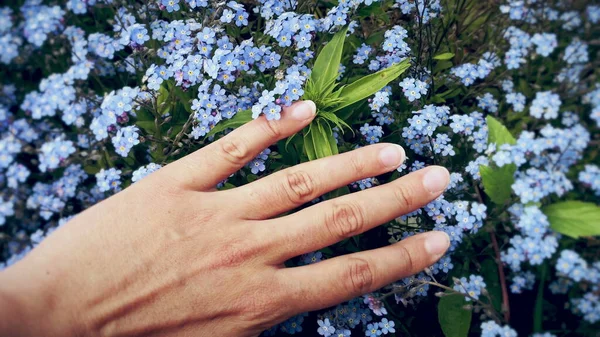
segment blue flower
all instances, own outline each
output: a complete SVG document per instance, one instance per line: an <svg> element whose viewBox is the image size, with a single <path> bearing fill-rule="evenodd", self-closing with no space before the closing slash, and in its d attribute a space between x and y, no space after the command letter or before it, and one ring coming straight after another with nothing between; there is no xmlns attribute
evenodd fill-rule
<svg viewBox="0 0 600 337"><path fill-rule="evenodd" d="M363 127L359 128L361 133L369 144L373 144L379 142L380 139L383 135L383 131L381 126L370 126L369 124L365 123Z"/></svg>
<svg viewBox="0 0 600 337"><path fill-rule="evenodd" d="M150 163L150 164L143 166L136 170L132 173L132 182L136 182L140 180L161 168L161 165L153 163Z"/></svg>
<svg viewBox="0 0 600 337"><path fill-rule="evenodd" d="M130 31L131 33L131 40L138 45L142 45L147 41L150 39L147 29L144 26L140 25L133 25Z"/></svg>
<svg viewBox="0 0 600 337"><path fill-rule="evenodd" d="M248 18L249 16L247 12L243 10L239 10L241 11L237 11L235 15L235 24L239 27L248 25Z"/></svg>
<svg viewBox="0 0 600 337"><path fill-rule="evenodd" d="M292 335L303 331L302 324L306 315L307 314L300 314L290 318L284 322L280 324L280 329L288 334L292 334Z"/></svg>
<svg viewBox="0 0 600 337"><path fill-rule="evenodd" d="M328 318L323 319L325 320L318 320L317 322L319 326L320 327L316 330L321 335L325 337L328 337L334 334L336 330L331 324Z"/></svg>
<svg viewBox="0 0 600 337"><path fill-rule="evenodd" d="M468 279L463 277L459 280L455 280L454 290L467 295L469 296L464 298L468 301L470 301L473 299L478 299L486 285L481 276L477 275L470 275Z"/></svg>
<svg viewBox="0 0 600 337"><path fill-rule="evenodd" d="M556 34L548 33L535 33L531 39L532 43L537 46L535 52L545 57L549 56L558 45Z"/></svg>
<svg viewBox="0 0 600 337"><path fill-rule="evenodd" d="M381 322L379 322L379 327L380 327L383 334L394 333L396 332L394 326L395 328L395 322L393 321L388 321L388 319L387 318L383 318Z"/></svg>
<svg viewBox="0 0 600 337"><path fill-rule="evenodd" d="M108 191L117 192L121 190L121 183L120 176L122 172L114 168L111 168L107 170L103 169L94 176L96 176L97 184L99 191L104 192Z"/></svg>
<svg viewBox="0 0 600 337"><path fill-rule="evenodd" d="M377 323L372 323L367 325L365 333L365 336L369 337L374 336L380 336L382 333Z"/></svg>
<svg viewBox="0 0 600 337"><path fill-rule="evenodd" d="M368 60L369 56L372 51L371 47L363 43L360 48L357 49L356 53L353 58L353 63L356 64L363 64Z"/></svg>
<svg viewBox="0 0 600 337"><path fill-rule="evenodd" d="M161 0L161 5L165 7L169 13L170 13L174 11L178 11L180 8L179 4L179 0Z"/></svg>
<svg viewBox="0 0 600 337"><path fill-rule="evenodd" d="M138 128L134 126L128 126L118 130L116 135L112 138L112 142L114 146L117 153L124 157L127 157L132 147L140 143L139 138L138 132Z"/></svg>

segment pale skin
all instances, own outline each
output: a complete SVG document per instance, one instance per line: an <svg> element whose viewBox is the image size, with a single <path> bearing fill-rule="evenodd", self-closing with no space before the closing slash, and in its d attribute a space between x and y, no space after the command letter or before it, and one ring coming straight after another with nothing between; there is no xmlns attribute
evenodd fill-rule
<svg viewBox="0 0 600 337"><path fill-rule="evenodd" d="M390 183L322 202L294 213L286 213L330 191L358 180L395 170L404 159L404 151L395 144L378 144L292 167L235 189L216 191L215 186L276 141L297 133L314 118L314 102L297 102L285 109L279 121L267 121L263 116L239 128L225 137L169 165L80 214L52 234L20 262L0 273L0 336L233 336L237 337L256 336L266 329L298 313L325 308L378 289L399 279L419 272L439 259L449 247L449 237L443 232L427 232L382 248L332 258L308 266L285 268L284 262L290 258L322 248L365 231L425 205L439 196L448 184L449 174L443 167L429 167L409 174Z"/></svg>

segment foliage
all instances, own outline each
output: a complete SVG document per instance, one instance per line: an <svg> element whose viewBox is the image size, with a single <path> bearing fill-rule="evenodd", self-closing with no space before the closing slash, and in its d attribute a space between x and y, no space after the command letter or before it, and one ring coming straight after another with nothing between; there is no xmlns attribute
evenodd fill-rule
<svg viewBox="0 0 600 337"><path fill-rule="evenodd" d="M548 205L542 209L544 213L548 218L551 227L558 232L574 238L589 236L596 236L600 235L600 207L592 203L588 203L579 201L565 201Z"/></svg>

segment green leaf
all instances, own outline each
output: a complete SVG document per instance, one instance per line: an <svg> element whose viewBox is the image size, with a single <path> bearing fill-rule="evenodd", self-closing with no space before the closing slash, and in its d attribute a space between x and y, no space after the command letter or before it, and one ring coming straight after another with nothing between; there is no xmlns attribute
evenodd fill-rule
<svg viewBox="0 0 600 337"><path fill-rule="evenodd" d="M456 55L453 53L447 52L445 53L439 54L433 57L433 59L438 60L447 60L451 59Z"/></svg>
<svg viewBox="0 0 600 337"><path fill-rule="evenodd" d="M431 100L433 103L442 104L440 103L444 103L447 101L444 98L439 95L436 95L432 97Z"/></svg>
<svg viewBox="0 0 600 337"><path fill-rule="evenodd" d="M379 31L373 32L365 41L366 44L371 45L378 45L382 44L385 38L383 29Z"/></svg>
<svg viewBox="0 0 600 337"><path fill-rule="evenodd" d="M445 336L446 337L466 337L468 334L471 322L472 316L471 310L466 310L462 307L467 304L468 304L463 296L459 294L449 294L441 298L438 305L438 320Z"/></svg>
<svg viewBox="0 0 600 337"><path fill-rule="evenodd" d="M168 82L165 82L164 84L160 86L158 93L156 102L157 104L157 111L162 115L169 113L170 109L170 102L168 102L168 99L170 95L170 93L167 87Z"/></svg>
<svg viewBox="0 0 600 337"><path fill-rule="evenodd" d="M332 139L334 144L335 145L335 140L333 136L331 128L328 123L320 120L316 122L318 132L312 132L313 142L316 152L317 158L322 158L336 154L337 154L337 145L334 149L331 145Z"/></svg>
<svg viewBox="0 0 600 337"><path fill-rule="evenodd" d="M551 228L558 232L573 238L589 236L596 236L600 235L600 207L593 203L578 201L565 201L563 202L555 203L542 208L542 212L547 216L550 223Z"/></svg>
<svg viewBox="0 0 600 337"><path fill-rule="evenodd" d="M305 152L307 156L309 161L311 161L317 159L317 157L311 133L311 132L310 128L303 136L304 140L303 147L304 145L304 152Z"/></svg>
<svg viewBox="0 0 600 337"><path fill-rule="evenodd" d="M294 146L288 147L287 141L282 140L277 143L278 148L278 152L282 155L281 163L285 165L292 166L297 164L301 161L295 147ZM288 138L288 140L292 139L295 135L292 135L294 136Z"/></svg>
<svg viewBox="0 0 600 337"><path fill-rule="evenodd" d="M226 183L218 190L227 190L235 188L236 186L232 184L227 182L228 183Z"/></svg>
<svg viewBox="0 0 600 337"><path fill-rule="evenodd" d="M330 112L324 111L319 112L319 117L321 117L335 124L340 130L343 134L344 126L353 132L354 132L352 128L342 119L340 118L336 115Z"/></svg>
<svg viewBox="0 0 600 337"><path fill-rule="evenodd" d="M486 116L486 120L488 128L488 144L496 144L498 148L501 144L510 144L512 145L516 144L516 140L504 125L496 119L490 116Z"/></svg>
<svg viewBox="0 0 600 337"><path fill-rule="evenodd" d="M332 130L329 124L325 120L319 119L313 122L304 135L304 148L309 160L313 160L333 155L338 154L338 150Z"/></svg>
<svg viewBox="0 0 600 337"><path fill-rule="evenodd" d="M99 162L95 162L95 163L87 165L86 164L83 168L86 173L92 175L94 175L99 172L102 168Z"/></svg>
<svg viewBox="0 0 600 337"><path fill-rule="evenodd" d="M347 26L334 35L332 39L320 52L315 61L310 77L310 79L313 83L317 91L322 92L329 85L335 81L338 75L347 29Z"/></svg>
<svg viewBox="0 0 600 337"><path fill-rule="evenodd" d="M510 197L512 192L511 187L514 182L514 175L517 168L514 164L510 164L499 167L480 166L480 173L485 192L495 204L504 204ZM488 128L488 144L495 144L497 148L504 144L516 145L516 140L504 125L491 116L487 116L486 120Z"/></svg>
<svg viewBox="0 0 600 337"><path fill-rule="evenodd" d="M338 100L341 102L330 112L334 112L361 100L373 95L399 76L411 66L407 58L406 60L370 75L364 77L340 89Z"/></svg>
<svg viewBox="0 0 600 337"><path fill-rule="evenodd" d="M135 124L142 129L151 134L154 134L156 131L155 117L154 116L151 112L144 108L142 108L136 112L136 122Z"/></svg>
<svg viewBox="0 0 600 337"><path fill-rule="evenodd" d="M498 274L498 266L492 257L488 257L481 263L481 267L480 269L486 285L486 288L491 299L492 304L497 311L501 313L502 303L502 290Z"/></svg>
<svg viewBox="0 0 600 337"><path fill-rule="evenodd" d="M247 123L252 120L252 111L248 109L249 110L244 110L237 113L232 118L227 120L223 120L216 124L210 132L205 136L207 137L211 136L226 129L230 128L234 129Z"/></svg>
<svg viewBox="0 0 600 337"><path fill-rule="evenodd" d="M439 94L441 98L447 99L455 97L462 93L462 87L458 86L460 87L458 87L454 89L450 89L443 93Z"/></svg>
<svg viewBox="0 0 600 337"><path fill-rule="evenodd" d="M190 91L186 91L184 92L179 86L175 86L174 88L175 92L174 91L175 95L179 100L186 112L191 113L192 113L191 104L191 98Z"/></svg>
<svg viewBox="0 0 600 337"><path fill-rule="evenodd" d="M437 62L435 66L433 71L435 75L436 74L441 72L444 70L451 68L453 65L454 64L450 61L446 61L448 60L444 61Z"/></svg>
<svg viewBox="0 0 600 337"><path fill-rule="evenodd" d="M514 182L514 175L516 171L516 165L511 164L493 168L488 166L480 165L480 173L485 192L495 204L503 204L510 198L512 191L511 187Z"/></svg>

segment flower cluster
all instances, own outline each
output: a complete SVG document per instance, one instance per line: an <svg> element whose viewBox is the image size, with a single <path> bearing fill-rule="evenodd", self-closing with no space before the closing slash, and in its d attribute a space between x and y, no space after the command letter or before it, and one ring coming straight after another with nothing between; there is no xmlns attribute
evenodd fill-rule
<svg viewBox="0 0 600 337"><path fill-rule="evenodd" d="M476 80L486 78L491 72L493 70L500 65L500 61L496 55L488 52L484 54L482 58L475 64L467 63L456 67L451 70L452 75L458 77L465 86L470 86L474 84Z"/></svg>
<svg viewBox="0 0 600 337"><path fill-rule="evenodd" d="M502 260L509 265L513 271L520 271L522 263L527 262L532 265L539 265L546 259L552 256L556 250L558 245L558 241L556 237L550 230L548 221L546 217L537 207L533 206L524 207L519 205L514 205L510 210L515 219L515 228L519 230L520 235L516 235L510 239L510 245L506 252L503 251Z"/></svg>
<svg viewBox="0 0 600 337"><path fill-rule="evenodd" d="M486 285L484 281L482 276L476 275L470 275L468 279L464 277L459 280L455 280L454 289L459 292L468 295L465 299L468 301L475 300L479 299L479 296L485 291Z"/></svg>
<svg viewBox="0 0 600 337"><path fill-rule="evenodd" d="M560 256L556 262L556 270L558 275L568 282L565 283L565 291L559 291L565 293L573 283L589 284L588 291L580 298L571 299L573 313L583 316L584 320L593 323L600 321L600 298L597 293L600 288L600 261L595 262L591 267L578 253L571 250L564 249L560 254Z"/></svg>

